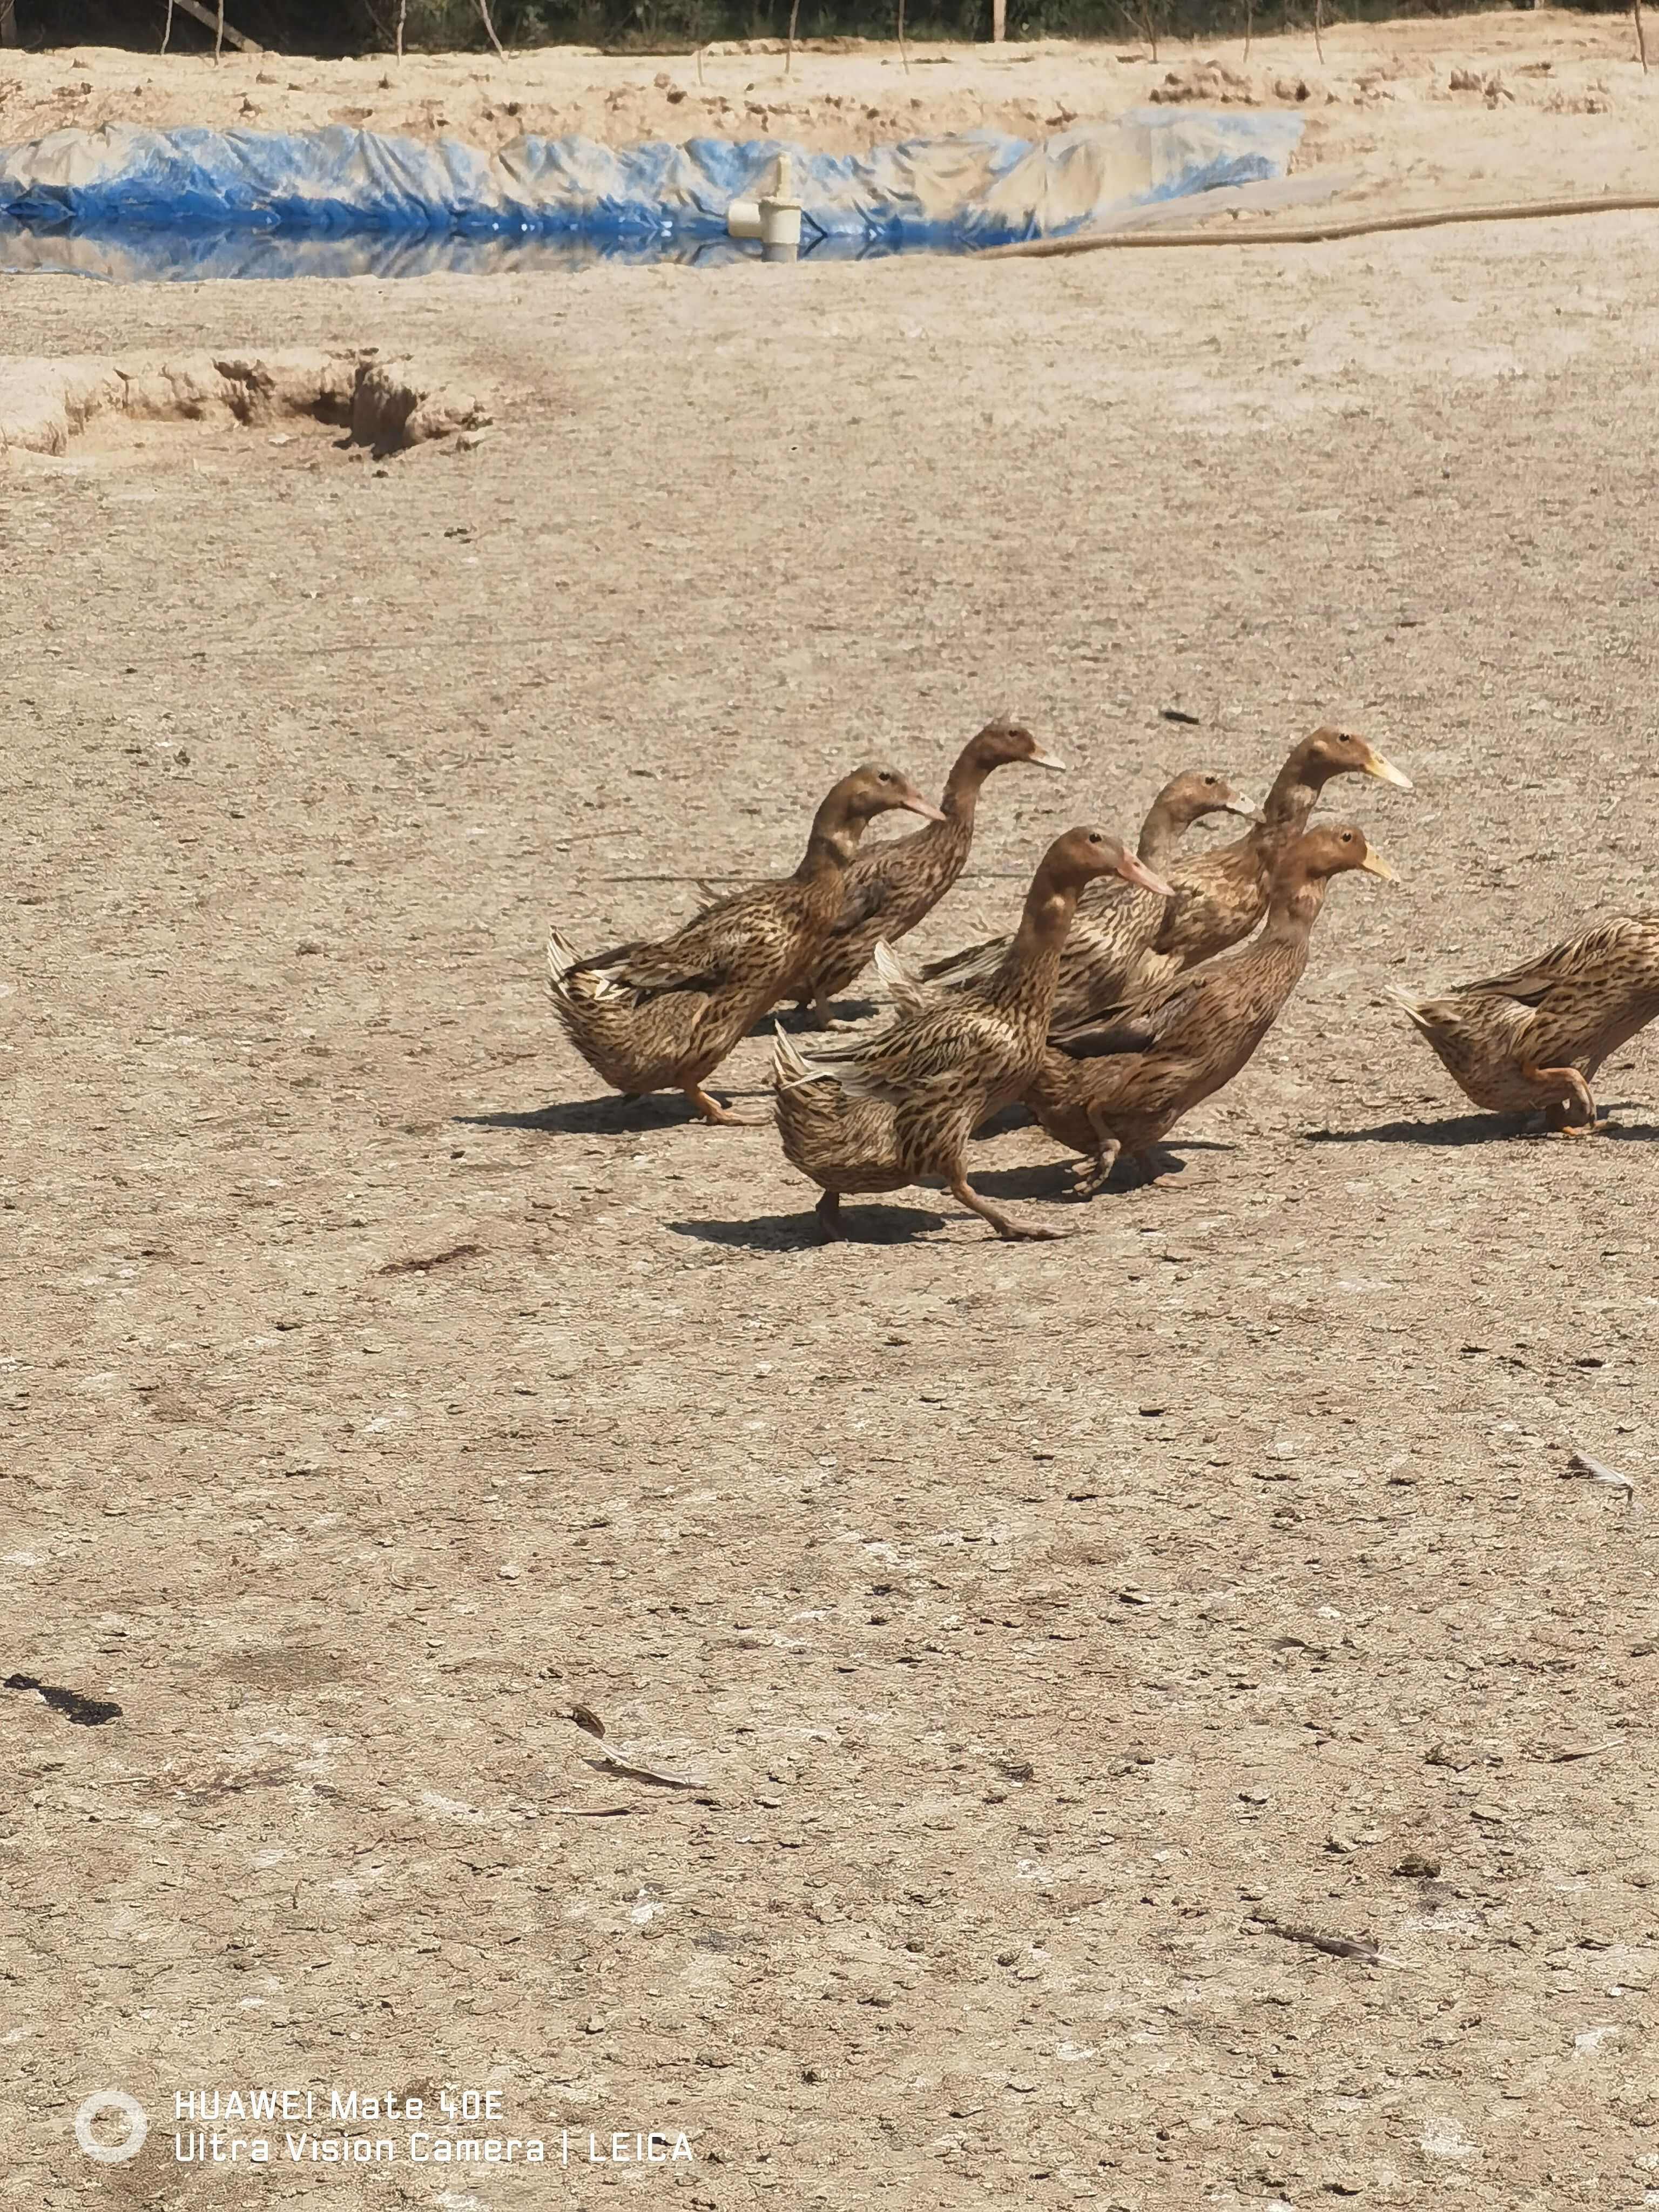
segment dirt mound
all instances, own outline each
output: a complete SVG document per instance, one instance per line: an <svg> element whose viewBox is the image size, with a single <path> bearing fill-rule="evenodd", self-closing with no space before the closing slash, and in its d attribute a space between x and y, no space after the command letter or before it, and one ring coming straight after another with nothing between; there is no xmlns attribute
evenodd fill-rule
<svg viewBox="0 0 1659 2212"><path fill-rule="evenodd" d="M1146 96L1152 104L1182 104L1198 101L1208 106L1237 104L1254 106L1260 104L1263 95L1253 77L1213 60L1189 63L1179 70L1169 70L1162 83L1153 87Z"/></svg>
<svg viewBox="0 0 1659 2212"><path fill-rule="evenodd" d="M254 428L301 416L343 428L353 443L386 453L478 428L491 419L479 398L449 389L408 360L383 360L371 349L341 354L315 349L290 349L264 356L196 353L158 362L78 358L66 360L21 359L0 366L0 453L15 448L59 456L93 424L231 420Z"/></svg>

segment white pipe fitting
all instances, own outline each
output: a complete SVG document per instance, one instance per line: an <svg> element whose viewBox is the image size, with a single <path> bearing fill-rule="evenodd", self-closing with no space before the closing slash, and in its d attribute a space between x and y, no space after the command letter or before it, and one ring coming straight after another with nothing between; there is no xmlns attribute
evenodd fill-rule
<svg viewBox="0 0 1659 2212"><path fill-rule="evenodd" d="M772 192L757 199L737 198L728 204L727 222L728 234L734 239L759 239L766 248L798 248L801 239L802 206L793 192L791 157L786 153L780 155Z"/></svg>

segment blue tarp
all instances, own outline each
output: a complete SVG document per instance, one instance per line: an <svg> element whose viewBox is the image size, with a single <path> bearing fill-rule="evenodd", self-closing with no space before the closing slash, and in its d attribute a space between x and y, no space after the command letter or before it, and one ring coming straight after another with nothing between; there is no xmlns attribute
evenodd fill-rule
<svg viewBox="0 0 1659 2212"><path fill-rule="evenodd" d="M794 192L803 204L803 252L821 246L842 253L921 246L957 250L1087 228L1152 202L1282 177L1303 127L1296 113L1156 108L1031 143L984 131L878 148L863 156L816 154L775 139L735 143L711 138L617 149L576 138L522 137L494 155L449 139L431 143L337 126L307 134L156 131L113 124L94 132L65 131L0 152L0 259L7 258L3 229L138 241L133 233L180 233L252 247L259 238L496 240L558 238L648 255L671 240L681 253L726 235L728 204L769 191L781 152L792 155ZM190 273L254 273L239 246L234 268L202 267Z"/></svg>

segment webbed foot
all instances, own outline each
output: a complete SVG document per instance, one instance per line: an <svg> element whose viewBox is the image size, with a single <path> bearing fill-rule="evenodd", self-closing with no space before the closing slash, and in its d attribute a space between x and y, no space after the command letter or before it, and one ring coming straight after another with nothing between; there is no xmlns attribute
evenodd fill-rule
<svg viewBox="0 0 1659 2212"><path fill-rule="evenodd" d="M1025 1225L996 1207L975 1191L960 1171L950 1179L951 1192L964 1206L987 1221L1000 1237L1008 1241L1055 1241L1064 1233L1057 1229Z"/></svg>
<svg viewBox="0 0 1659 2212"><path fill-rule="evenodd" d="M769 1112L757 1115L740 1113L723 1105L696 1084L684 1085L684 1094L695 1112L706 1122L717 1126L745 1127L765 1126L773 1117Z"/></svg>

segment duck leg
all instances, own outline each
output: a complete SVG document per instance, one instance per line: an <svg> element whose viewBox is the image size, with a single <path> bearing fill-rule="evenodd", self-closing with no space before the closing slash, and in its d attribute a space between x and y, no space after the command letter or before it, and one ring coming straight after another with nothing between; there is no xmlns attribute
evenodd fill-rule
<svg viewBox="0 0 1659 2212"><path fill-rule="evenodd" d="M820 1030L834 1031L848 1031L856 1028L857 1024L833 1016L830 1011L829 1004L822 995L814 993L810 1002L813 1024ZM808 1002L800 1001L801 1007L804 1012Z"/></svg>
<svg viewBox="0 0 1659 2212"><path fill-rule="evenodd" d="M1051 1228L1024 1225L990 1204L972 1188L960 1168L951 1176L949 1187L953 1195L968 1209L987 1221L1001 1238L1011 1240L1054 1241L1061 1233Z"/></svg>
<svg viewBox="0 0 1659 2212"><path fill-rule="evenodd" d="M1087 1116L1097 1142L1091 1161L1079 1163L1072 1195L1079 1199L1091 1199L1105 1188L1121 1150L1120 1141L1101 1121L1096 1109L1090 1109Z"/></svg>
<svg viewBox="0 0 1659 2212"><path fill-rule="evenodd" d="M1524 1063L1521 1072L1525 1079L1540 1085L1565 1089L1582 1111L1582 1121L1567 1121L1563 1102L1551 1105L1547 1113L1549 1127L1560 1133L1583 1135L1594 1133L1597 1126L1595 1103L1587 1082L1577 1068L1570 1066L1547 1067Z"/></svg>
<svg viewBox="0 0 1659 2212"><path fill-rule="evenodd" d="M695 1112L706 1122L723 1126L761 1126L765 1117L740 1114L721 1104L695 1082L683 1085L684 1095Z"/></svg>
<svg viewBox="0 0 1659 2212"><path fill-rule="evenodd" d="M826 1243L850 1241L841 1218L841 1194L832 1189L824 1189L817 1205L816 1212L822 1240Z"/></svg>

